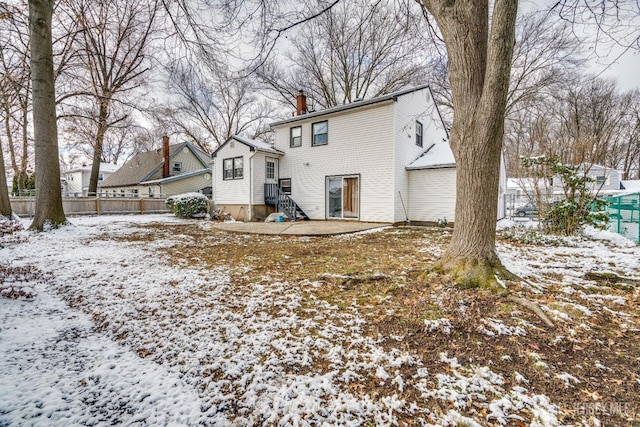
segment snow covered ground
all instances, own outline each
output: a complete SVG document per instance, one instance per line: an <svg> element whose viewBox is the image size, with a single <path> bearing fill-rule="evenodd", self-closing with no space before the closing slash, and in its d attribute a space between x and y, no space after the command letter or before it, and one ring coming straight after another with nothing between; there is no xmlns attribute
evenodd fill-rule
<svg viewBox="0 0 640 427"><path fill-rule="evenodd" d="M180 224L184 221L165 215L72 218L73 226L46 233L19 232L3 238L0 261L4 276L1 291L21 297L0 299L0 426L29 425L39 426L98 425L204 425L227 426L266 425L395 425L400 416L413 418L416 425L479 425L524 420L531 425L557 426L560 409L545 396L531 392L524 377L516 386L487 366L462 365L455 357L440 353L440 372L429 372L419 355L405 351L400 340L394 349L362 333L365 321L356 308L341 311L327 302L313 299L314 282L256 284L238 289L230 279L230 267L210 270L173 262L157 249L197 245L189 235L170 234L152 241L126 238L134 232L150 232L141 226L151 222ZM614 256L596 241L588 241L589 256L577 258L583 265L561 270L569 283L578 267L592 268ZM639 247L622 242L615 261L621 271L639 277ZM539 271L522 260L521 248L505 245L501 250L510 269L533 279ZM517 330L490 319L483 329L492 334L527 334L524 329ZM536 256L541 264L552 253L571 253L581 248L541 248ZM360 387L361 380L373 378L392 392L380 393ZM428 333L448 333L447 319L427 325ZM434 411L433 401L442 401L442 410ZM468 416L471 407L483 408L472 417ZM404 392L409 388L416 391L410 401Z"/></svg>

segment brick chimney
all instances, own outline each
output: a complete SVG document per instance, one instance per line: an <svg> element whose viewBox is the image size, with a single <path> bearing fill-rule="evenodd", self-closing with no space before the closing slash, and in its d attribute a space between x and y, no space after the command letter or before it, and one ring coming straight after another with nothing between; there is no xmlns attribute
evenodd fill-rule
<svg viewBox="0 0 640 427"><path fill-rule="evenodd" d="M299 116L308 112L307 107L306 97L304 94L303 90L299 90L296 100L297 100L297 104L296 115Z"/></svg>
<svg viewBox="0 0 640 427"><path fill-rule="evenodd" d="M167 136L163 136L162 152L163 156L163 178L166 178L170 176L170 158L169 137Z"/></svg>

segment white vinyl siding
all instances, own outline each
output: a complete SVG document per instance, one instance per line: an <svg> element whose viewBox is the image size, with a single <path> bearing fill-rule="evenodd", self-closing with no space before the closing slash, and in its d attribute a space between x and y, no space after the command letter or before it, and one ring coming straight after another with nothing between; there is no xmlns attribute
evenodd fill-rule
<svg viewBox="0 0 640 427"><path fill-rule="evenodd" d="M314 119L302 120L295 123L302 126L302 146L290 149L290 123L276 127L275 148L286 153L279 163L279 176L292 179L292 197L312 219L326 219L325 202L326 176L348 176L360 174L360 221L389 222L394 221L393 210L394 191L393 186L393 163L392 159L394 138L393 125L393 116L394 102L390 100L370 106L321 117L327 121L330 134L328 144L320 147L312 146L312 124L323 120Z"/></svg>
<svg viewBox="0 0 640 427"><path fill-rule="evenodd" d="M253 205L264 205L264 186L266 179L266 158L272 156L262 152L256 152L251 161L251 177L253 189L252 202Z"/></svg>
<svg viewBox="0 0 640 427"><path fill-rule="evenodd" d="M408 203L405 199L409 221L435 222L439 219L446 219L450 223L454 222L456 191L456 172L455 168L449 168L445 169L434 169L416 170L408 171L409 179Z"/></svg>
<svg viewBox="0 0 640 427"><path fill-rule="evenodd" d="M433 143L442 142L446 135L427 88L413 93L406 94L397 98L394 120L395 149L393 155L394 163L393 192L393 222L403 222L406 218L402 202L407 206L410 199L409 192L409 173L406 167L428 149ZM423 147L417 146L415 142L415 127L416 119L422 123ZM455 187L453 195L455 198Z"/></svg>
<svg viewBox="0 0 640 427"><path fill-rule="evenodd" d="M223 180L223 160L231 158L243 157L243 165L245 177L249 172L249 159L252 153L246 145L236 141L232 141L223 146L216 154L214 161L213 174L213 191L215 204L220 206L229 205L249 205L251 196L251 179L235 179Z"/></svg>
<svg viewBox="0 0 640 427"><path fill-rule="evenodd" d="M162 191L167 196L187 193L190 192L196 192L203 188L211 186L211 178L210 174L200 174L198 175L170 182L162 185Z"/></svg>

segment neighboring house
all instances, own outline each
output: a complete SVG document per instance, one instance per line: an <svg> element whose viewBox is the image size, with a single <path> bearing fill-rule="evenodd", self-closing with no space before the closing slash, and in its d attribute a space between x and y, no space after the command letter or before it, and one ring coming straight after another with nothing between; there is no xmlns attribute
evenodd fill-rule
<svg viewBox="0 0 640 427"><path fill-rule="evenodd" d="M63 173L63 176L61 180L62 186L62 192L64 197L87 197L90 180L92 165L83 164L82 167L69 170ZM100 183L109 177L118 169L117 165L106 163L101 163L99 171L98 182Z"/></svg>
<svg viewBox="0 0 640 427"><path fill-rule="evenodd" d="M209 155L188 142L170 145L167 136L163 140L163 147L153 151L138 153L108 178L99 184L99 192L102 197L163 197L190 192L210 193L211 180L210 159Z"/></svg>
<svg viewBox="0 0 640 427"><path fill-rule="evenodd" d="M536 199L538 195L545 197L551 193L552 189L552 184L549 180L542 178L522 177L524 178L507 178L507 189L506 194L507 194L518 200L529 200Z"/></svg>
<svg viewBox="0 0 640 427"><path fill-rule="evenodd" d="M231 137L214 152L213 173L214 200L217 207L229 212L237 219L252 220L264 218L276 205L290 217L317 219L340 219L396 223L408 220L416 222L433 222L445 218L450 222L454 221L456 173L453 155L448 144L448 136L427 85L368 100L363 100L315 112L306 110L306 98L301 90L298 96L296 116L272 124L275 134L275 145L271 145L235 136ZM500 186L503 193L506 188L506 176L503 165ZM501 203L499 217L504 216L504 207Z"/></svg>
<svg viewBox="0 0 640 427"><path fill-rule="evenodd" d="M594 180L586 184L592 194L608 195L620 193L623 187L621 185L621 179L622 175L620 171L600 165L594 164L582 166L578 173L584 177L585 172L587 176ZM558 176L553 176L553 195L563 195L563 180Z"/></svg>

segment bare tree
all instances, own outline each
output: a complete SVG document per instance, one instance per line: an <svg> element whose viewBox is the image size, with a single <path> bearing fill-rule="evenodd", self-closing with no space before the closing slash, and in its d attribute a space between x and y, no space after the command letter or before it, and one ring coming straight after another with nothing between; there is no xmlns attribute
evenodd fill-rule
<svg viewBox="0 0 640 427"><path fill-rule="evenodd" d="M11 166L18 185L18 192L25 189L27 174L31 158L31 139L29 117L31 110L31 85L29 55L29 25L27 13L19 4L7 4L0 5L0 12L4 16L0 21L0 68L2 72L0 76L0 92L1 114L7 143L5 148L8 150Z"/></svg>
<svg viewBox="0 0 640 427"><path fill-rule="evenodd" d="M448 56L449 80L452 94L453 122L451 133L451 144L457 166L455 225L452 239L440 261L441 270L451 273L457 282L471 286L487 286L502 289L495 275L512 276L501 264L496 252L495 237L500 153L508 104L509 86L516 30L517 0L494 0L490 6L488 0L449 1L445 0L422 0L421 3L434 19L445 43ZM582 6L596 17L618 20L622 15L616 13L627 7L626 12L638 15L637 2L597 2L597 9L588 0L582 1L567 0L556 3L555 10L579 12ZM629 30L637 35L640 30L636 27ZM604 19L596 19L602 29Z"/></svg>
<svg viewBox="0 0 640 427"><path fill-rule="evenodd" d="M42 231L48 227L56 227L66 222L62 201L60 177L60 169L58 161L57 131L52 42L52 22L53 0L29 0L30 45L31 51L31 69L33 93L33 121L35 145L36 197L36 206L34 218L30 228L34 230Z"/></svg>
<svg viewBox="0 0 640 427"><path fill-rule="evenodd" d="M618 152L621 141L621 130L630 99L619 95L616 82L610 79L597 78L592 76L569 78L563 87L559 87L553 98L554 111L558 121L555 136L556 142L555 153L563 162L575 165L590 164L597 164L614 168L620 163Z"/></svg>
<svg viewBox="0 0 640 427"><path fill-rule="evenodd" d="M640 179L640 91L636 90L626 95L629 97L629 108L626 113L625 118L625 124L621 133L621 137L624 141L621 145L621 161L619 164L623 172L626 179Z"/></svg>
<svg viewBox="0 0 640 427"><path fill-rule="evenodd" d="M111 106L111 115L120 119L115 123L111 123L104 134L102 148L102 162L117 164L126 160L131 156L141 151L147 151L148 147L144 142L147 138L148 131L138 123L135 112L128 106L116 103ZM66 136L65 141L66 147L82 154L87 158L92 158L94 154L94 146L91 142L95 141L96 137L97 124L95 120L87 119L93 116L88 112L77 116L66 117L63 123L63 130ZM76 111L83 111L79 106Z"/></svg>
<svg viewBox="0 0 640 427"><path fill-rule="evenodd" d="M315 101L315 107L325 108L368 97L374 97L412 85L424 83L428 45L422 42L419 35L425 22L414 14L398 9L395 4L378 0L373 4L363 0L357 0L346 3L340 3L325 13L306 23L300 30L289 37L291 47L286 55L287 61L273 60L258 72L268 87L276 91L284 102L292 103L301 88Z"/></svg>
<svg viewBox="0 0 640 427"><path fill-rule="evenodd" d="M457 165L455 224L452 239L441 259L441 268L454 276L457 282L470 286L498 287L496 274L509 275L496 254L495 239L500 160L514 43L517 11L517 0L497 0L493 2L492 15L490 19L488 0L461 1L451 2L444 0L423 0L424 5L437 24L447 48L449 77L454 111L450 143Z"/></svg>
<svg viewBox="0 0 640 427"><path fill-rule="evenodd" d="M82 28L81 36L78 40L82 69L77 70L74 77L80 88L75 94L92 100L91 107L87 108L70 107L64 115L92 121L96 128L93 143L93 162L88 193L94 194L97 188L100 163L104 160L103 149L105 135L110 128L122 123L128 116L116 116L112 104L125 101L124 97L135 91L143 82L143 75L149 70L150 64L146 55L155 32L155 21L160 4L155 0L143 1L121 0L114 1L100 0L75 0L69 4Z"/></svg>
<svg viewBox="0 0 640 427"><path fill-rule="evenodd" d="M584 62L579 41L573 34L571 25L544 12L535 11L519 16L516 23L516 40L514 48L506 110L507 130L513 125L517 126L520 121L520 109L536 108L535 103L544 99L553 91L554 85L563 82L567 74L576 71ZM446 58L436 57L430 60L430 74L431 85L439 104L443 106L450 121L453 110L451 89L448 77L448 65ZM510 123L512 115L517 123Z"/></svg>
<svg viewBox="0 0 640 427"><path fill-rule="evenodd" d="M554 106L552 101L548 97L543 99L529 100L523 102L516 110L512 111L508 121L503 144L507 169L509 176L519 178L528 177L528 170L522 168L521 157L529 158L538 155L553 156L555 152L554 136L557 123L553 114Z"/></svg>
<svg viewBox="0 0 640 427"><path fill-rule="evenodd" d="M264 137L269 131L268 120L273 117L273 109L270 102L256 95L254 80L250 77L239 79L233 77L219 68L208 67L204 64L194 65L184 61L173 63L168 70L169 75L168 90L175 98L169 107L160 106L154 110L154 119L165 129L181 135L192 141L205 151L210 152L234 134L246 134L251 138Z"/></svg>
<svg viewBox="0 0 640 427"><path fill-rule="evenodd" d="M4 158L2 147L1 138L0 139L0 216L4 216L6 218L11 218L13 214L8 192Z"/></svg>

